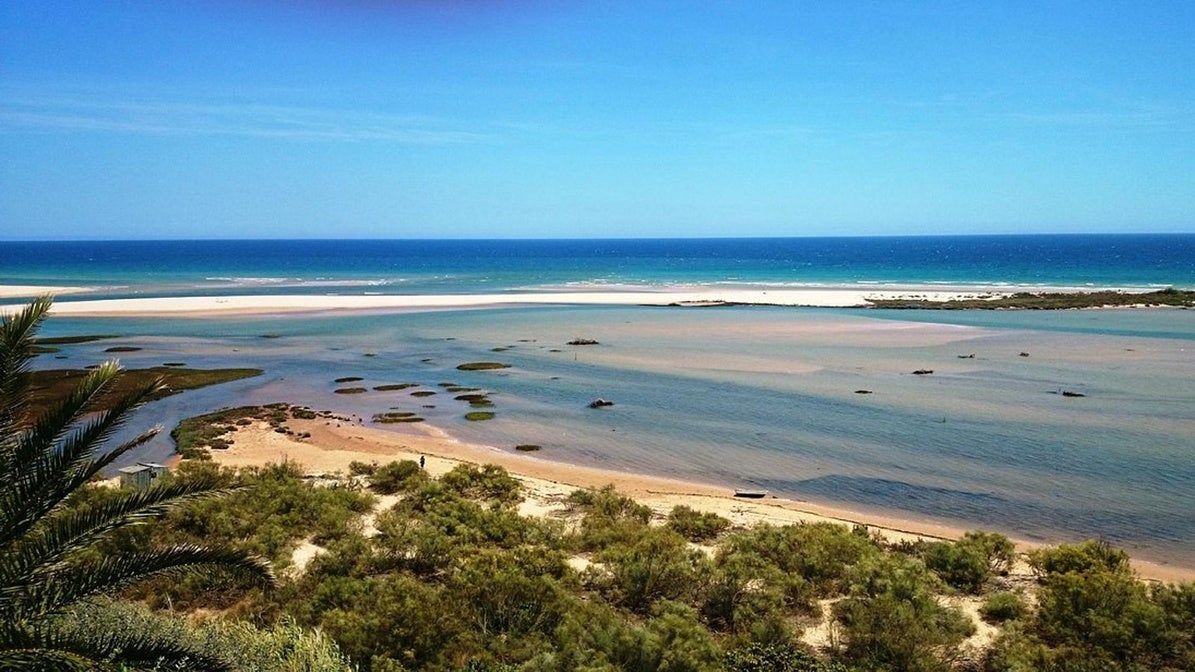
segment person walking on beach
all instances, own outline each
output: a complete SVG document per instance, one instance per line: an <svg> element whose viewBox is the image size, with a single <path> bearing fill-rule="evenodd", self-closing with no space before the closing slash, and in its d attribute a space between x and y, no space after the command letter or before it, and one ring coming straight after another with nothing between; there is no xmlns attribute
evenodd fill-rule
<svg viewBox="0 0 1195 672"><path fill-rule="evenodd" d="M419 464L421 469L424 469L425 465L425 456L421 455L420 457Z"/></svg>

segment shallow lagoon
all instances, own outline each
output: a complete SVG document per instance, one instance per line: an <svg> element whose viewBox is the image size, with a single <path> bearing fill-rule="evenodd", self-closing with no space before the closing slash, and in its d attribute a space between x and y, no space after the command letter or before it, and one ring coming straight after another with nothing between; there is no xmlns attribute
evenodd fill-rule
<svg viewBox="0 0 1195 672"><path fill-rule="evenodd" d="M52 319L44 335L119 333L127 337L65 348L66 361L41 357L41 366L81 365L105 359L104 348L120 344L145 348L121 357L127 367L182 361L192 366L255 366L267 369L265 376L170 398L142 410L135 427L159 422L169 428L179 419L225 406L286 400L364 417L394 409L414 411L461 439L509 450L519 443L541 444L540 457L740 486L755 485L783 495L864 510L881 510L1050 540L1103 536L1146 558L1195 565L1195 373L1195 312L1172 310L964 313L757 308L537 308L372 315L234 319ZM410 390L337 396L335 377L363 376L365 385L416 382L431 390L446 380L491 391L497 417L487 422L465 422L466 404L444 394L417 399ZM507 371L460 372L455 365L484 359L511 363ZM162 458L172 449L164 436L147 448L147 457ZM596 410L585 407L595 396L613 400L616 406ZM565 346L578 336L600 340L597 346ZM1088 396L1063 398L1063 389Z"/></svg>

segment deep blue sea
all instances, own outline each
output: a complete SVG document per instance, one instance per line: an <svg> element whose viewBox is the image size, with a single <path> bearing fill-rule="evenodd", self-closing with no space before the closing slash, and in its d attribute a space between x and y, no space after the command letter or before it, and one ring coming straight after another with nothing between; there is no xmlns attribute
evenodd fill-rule
<svg viewBox="0 0 1195 672"><path fill-rule="evenodd" d="M764 487L778 495L1049 540L1103 537L1141 557L1195 566L1195 310L1164 309L1072 311L904 311L737 306L713 309L628 306L526 306L448 311L203 318L129 317L53 317L43 335L117 334L120 338L72 345L37 359L40 368L79 367L106 359L111 345L141 348L120 354L124 365L254 366L266 370L263 376L169 397L140 409L128 432L233 405L286 401L368 418L390 409L412 410L462 440L509 450L521 443L541 444L543 458L741 487ZM712 285L817 286L969 284L1023 286L1195 288L1195 234L871 238L546 241L225 241L0 243L0 283L90 287L94 292L61 296L61 302L103 297L281 293L359 294L496 293L541 289ZM497 416L488 422L466 422L467 405L444 394L414 399L412 390L441 391L444 380L487 390ZM498 372L460 372L457 363L498 358L512 367ZM174 450L165 432L135 458L162 460ZM355 395L335 394L337 377L360 376L371 392ZM566 342L579 335L601 341L599 346L571 349ZM417 385L397 393L372 390L389 382ZM599 395L617 404L595 412L586 403Z"/></svg>
<svg viewBox="0 0 1195 672"><path fill-rule="evenodd" d="M388 240L0 242L0 284L80 285L97 288L104 297L213 293L379 293L394 294L501 292L554 287L724 284L782 286L820 286L962 284L1141 287L1195 287L1195 234L1144 235L1080 235L598 240Z"/></svg>

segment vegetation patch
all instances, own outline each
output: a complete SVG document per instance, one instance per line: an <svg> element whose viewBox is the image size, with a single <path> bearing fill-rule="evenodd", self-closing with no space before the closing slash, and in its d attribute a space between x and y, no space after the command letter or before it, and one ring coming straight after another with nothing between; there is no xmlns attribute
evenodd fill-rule
<svg viewBox="0 0 1195 672"><path fill-rule="evenodd" d="M205 469L238 489L228 500L198 500L176 515L122 532L130 549L201 540L252 549L284 566L299 540L311 539L325 549L299 573L284 573L279 589L265 593L211 589L207 583L163 579L131 594L153 607L189 613L204 610L255 614L262 628L291 621L321 634L362 670L426 670L437 672L583 669L842 672L846 670L1189 669L1195 647L1190 627L1195 584L1153 585L1135 580L1125 555L1097 542L1046 549L1032 556L1038 578L1031 601L985 584L981 612L986 619L1005 623L979 665L961 665L974 624L945 598L955 591L922 561L929 544L888 544L864 527L821 523L724 528L717 518L691 510L674 510L665 526L652 526L652 510L609 488L575 491L567 497L569 523L519 515L521 484L501 467L462 465L434 479L415 460L382 464L354 463L348 476L311 482L293 464L236 472L186 461L179 477L190 480ZM840 644L818 652L800 644L802 628L824 617L841 635ZM695 537L709 539L707 527L718 528L711 555L697 550L674 528L681 520L698 521ZM361 534L361 516L374 500L371 494L402 495L373 519L376 537ZM1003 547L998 535L971 534L963 543L982 550ZM579 555L601 569L576 571L568 561ZM89 488L84 505L107 495L105 489Z"/></svg>
<svg viewBox="0 0 1195 672"><path fill-rule="evenodd" d="M162 364L162 366L169 367L183 367L187 364L183 362L167 362Z"/></svg>
<svg viewBox="0 0 1195 672"><path fill-rule="evenodd" d="M1060 293L1041 293L1019 292L1006 297L990 298L959 299L947 301L934 301L922 299L868 299L869 307L891 309L970 310L1021 309L1071 309L1142 305L1147 306L1195 307L1195 291L1168 288L1152 292L1138 293L1107 291Z"/></svg>
<svg viewBox="0 0 1195 672"><path fill-rule="evenodd" d="M361 394L367 392L367 389L363 387L349 387L347 388L339 388L334 390L334 393L339 394Z"/></svg>
<svg viewBox="0 0 1195 672"><path fill-rule="evenodd" d="M113 347L106 348L103 352L110 353L121 353L134 352L142 350L142 347L130 346L111 346Z"/></svg>
<svg viewBox="0 0 1195 672"><path fill-rule="evenodd" d="M486 362L472 362L461 364L456 367L458 370L465 371L492 370L510 368L511 365L497 362Z"/></svg>
<svg viewBox="0 0 1195 672"><path fill-rule="evenodd" d="M335 415L329 412L317 412L305 407L298 407L282 403L261 406L248 406L225 409L183 420L170 432L178 453L186 459L209 460L208 449L225 449L234 442L230 435L239 428L251 425L255 422L265 422L278 433L294 434L286 424L291 418L311 420L321 417L336 419Z"/></svg>
<svg viewBox="0 0 1195 672"><path fill-rule="evenodd" d="M369 475L368 481L370 489L380 494L387 495L416 489L430 480L419 464L411 460L403 460L401 461L394 461L373 469Z"/></svg>
<svg viewBox="0 0 1195 672"><path fill-rule="evenodd" d="M387 384L375 386L373 389L376 391L397 391L419 386L415 383L402 383L400 384Z"/></svg>
<svg viewBox="0 0 1195 672"><path fill-rule="evenodd" d="M165 386L153 395L152 399L158 399L185 391L260 375L264 372L260 369L240 368L218 369L180 369L168 367L152 367L143 369L125 369L112 382L107 393L96 402L95 410L103 409L113 399L160 379ZM36 407L64 397L90 372L86 369L59 369L28 372L32 405Z"/></svg>
<svg viewBox="0 0 1195 672"><path fill-rule="evenodd" d="M246 426L257 420L269 422L277 428L287 418L283 404L271 407L249 406L226 409L182 420L171 432L170 436L174 441L177 453L188 459L209 459L206 449L226 449L232 442L226 437L240 426Z"/></svg>
<svg viewBox="0 0 1195 672"><path fill-rule="evenodd" d="M467 402L474 407L488 407L493 405L493 402L488 398L486 394L474 393L457 395L454 399Z"/></svg>
<svg viewBox="0 0 1195 672"><path fill-rule="evenodd" d="M348 376L346 377L341 377L334 380L335 383L342 383L355 382L363 380L363 378L358 376Z"/></svg>
<svg viewBox="0 0 1195 672"><path fill-rule="evenodd" d="M429 397L438 394L434 391L428 390L421 390L410 393L412 397Z"/></svg>
<svg viewBox="0 0 1195 672"><path fill-rule="evenodd" d="M78 344L121 337L116 335L81 335L79 336L51 337L32 338L32 342L36 345L61 345Z"/></svg>
<svg viewBox="0 0 1195 672"><path fill-rule="evenodd" d="M541 450L543 446L536 444L520 444L515 446L515 450L523 452L535 452Z"/></svg>
<svg viewBox="0 0 1195 672"><path fill-rule="evenodd" d="M984 620L993 624L998 624L1013 620L1023 619L1029 612L1028 604L1017 594L1005 591L990 594L981 606L979 611Z"/></svg>
<svg viewBox="0 0 1195 672"><path fill-rule="evenodd" d="M386 424L411 423L424 422L423 418L418 416L412 412L402 412L392 411L390 412L375 414L372 419L374 423Z"/></svg>
<svg viewBox="0 0 1195 672"><path fill-rule="evenodd" d="M489 420L495 417L495 413L487 411L473 411L465 414L464 418L469 421L482 421Z"/></svg>
<svg viewBox="0 0 1195 672"><path fill-rule="evenodd" d="M668 517L667 527L688 540L696 543L712 540L730 527L730 521L716 514L709 512L700 512L684 505L678 505L673 508Z"/></svg>

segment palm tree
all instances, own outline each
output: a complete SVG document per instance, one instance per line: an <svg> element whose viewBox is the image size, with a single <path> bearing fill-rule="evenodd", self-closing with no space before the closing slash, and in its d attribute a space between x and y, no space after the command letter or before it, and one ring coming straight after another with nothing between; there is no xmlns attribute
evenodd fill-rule
<svg viewBox="0 0 1195 672"><path fill-rule="evenodd" d="M67 397L37 409L30 403L29 366L34 355L34 335L49 310L51 299L45 296L0 322L0 669L74 670L127 668L228 670L232 665L156 633L67 629L58 626L63 612L148 578L196 572L228 574L272 585L274 579L266 562L232 549L187 545L125 553L85 553L117 529L155 519L177 504L220 492L212 481L159 484L146 489L126 491L89 510L71 510L64 500L119 457L157 434L156 428L103 453L101 448L124 419L161 387L157 382L124 395L112 395L110 387L120 368L110 361L91 371Z"/></svg>

